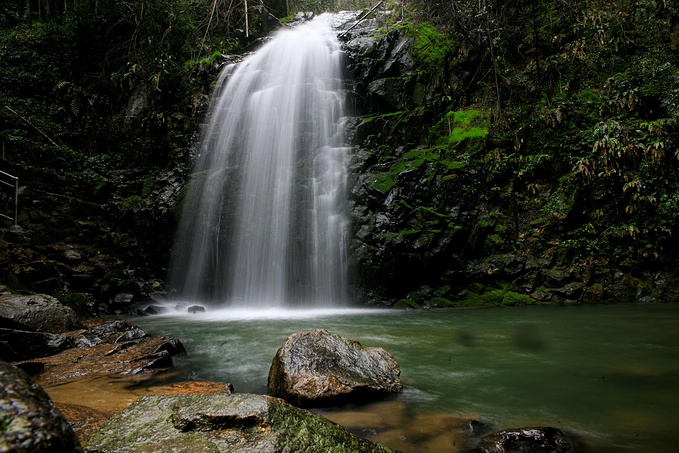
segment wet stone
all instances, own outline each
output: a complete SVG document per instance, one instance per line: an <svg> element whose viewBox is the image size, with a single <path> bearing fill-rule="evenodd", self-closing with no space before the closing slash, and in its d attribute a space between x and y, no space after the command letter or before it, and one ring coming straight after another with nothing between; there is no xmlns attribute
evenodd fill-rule
<svg viewBox="0 0 679 453"><path fill-rule="evenodd" d="M390 353L381 348L365 348L357 341L332 334L325 330L318 329L314 331L294 334L289 337L273 359L268 378L268 386L272 395L281 397L294 404L306 406L342 403L354 400L362 401L399 392L404 388L400 378L400 368Z"/></svg>

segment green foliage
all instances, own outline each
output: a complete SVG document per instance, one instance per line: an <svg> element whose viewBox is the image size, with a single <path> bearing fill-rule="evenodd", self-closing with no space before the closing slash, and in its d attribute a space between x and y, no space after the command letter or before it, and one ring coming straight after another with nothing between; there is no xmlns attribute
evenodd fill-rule
<svg viewBox="0 0 679 453"><path fill-rule="evenodd" d="M451 149L465 140L482 139L488 135L489 131L489 112L476 109L468 109L460 111L450 111L431 129L430 134L429 141L442 149Z"/></svg>
<svg viewBox="0 0 679 453"><path fill-rule="evenodd" d="M432 24L426 23L418 23L407 26L407 33L415 39L414 56L421 64L425 71L434 71L446 65L451 57L457 50L454 42L447 36L439 32Z"/></svg>
<svg viewBox="0 0 679 453"><path fill-rule="evenodd" d="M148 171L169 166L173 153L190 145L193 128L204 108L201 93L209 90L209 73L224 54L240 49L248 43L242 35L244 13L242 8L193 0L172 0L164 2L141 0L51 3L53 7L40 13L25 2L13 1L5 7L8 14L0 17L6 26L0 26L0 140L5 143L5 159L19 165L49 168L62 178L64 192L84 197L115 171ZM253 13L250 32L253 40L261 28Z"/></svg>
<svg viewBox="0 0 679 453"><path fill-rule="evenodd" d="M81 294L77 293L71 293L58 296L58 300L63 304L67 306L72 308L77 311L81 311L87 307L88 302L85 296Z"/></svg>

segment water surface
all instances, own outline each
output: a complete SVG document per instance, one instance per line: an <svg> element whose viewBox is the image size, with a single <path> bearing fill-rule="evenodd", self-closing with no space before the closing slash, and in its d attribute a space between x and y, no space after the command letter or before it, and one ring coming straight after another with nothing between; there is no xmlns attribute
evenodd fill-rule
<svg viewBox="0 0 679 453"><path fill-rule="evenodd" d="M679 413L679 305L613 305L609 306L523 307L425 311L338 310L312 311L223 311L192 315L178 314L139 318L132 320L150 332L179 337L189 353L176 361L180 379L231 382L238 392L266 393L267 376L272 357L290 334L319 328L360 341L365 346L380 346L392 353L401 367L405 390L395 400L405 404L411 413L450 414L477 418L501 428L535 425L551 425L580 434L593 452L629 451L648 452L674 451Z"/></svg>

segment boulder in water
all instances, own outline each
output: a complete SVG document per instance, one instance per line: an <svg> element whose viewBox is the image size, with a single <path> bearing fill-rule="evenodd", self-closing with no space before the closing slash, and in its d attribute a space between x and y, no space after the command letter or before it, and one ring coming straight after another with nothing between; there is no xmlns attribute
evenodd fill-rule
<svg viewBox="0 0 679 453"><path fill-rule="evenodd" d="M295 334L290 336L276 354L269 372L268 384L271 394L301 406L339 403L361 398L380 396L401 391L403 386L400 377L400 368L390 353L381 348L365 348L357 341L348 339L321 329Z"/></svg>
<svg viewBox="0 0 679 453"><path fill-rule="evenodd" d="M190 313L194 313L205 312L205 307L197 305L193 305L193 306L188 307L187 311Z"/></svg>
<svg viewBox="0 0 679 453"><path fill-rule="evenodd" d="M117 414L97 433L91 437L85 448L87 452L101 453L131 451L158 452L193 452L198 451L221 452L243 451L256 452L341 451L364 452L391 452L388 448L371 442L349 433L343 428L317 414L293 406L280 399L262 395L242 394L227 395L177 395L143 396L121 413Z"/></svg>
<svg viewBox="0 0 679 453"><path fill-rule="evenodd" d="M472 451L479 453L524 452L531 453L574 453L583 451L582 445L577 439L570 435L564 433L557 428L549 427L532 427L526 428L510 429L492 433L483 437L480 441L477 448Z"/></svg>
<svg viewBox="0 0 679 453"><path fill-rule="evenodd" d="M83 452L82 448L72 429L69 424L52 403L42 388L32 380L26 373L7 363L0 361L0 451L57 453L66 452Z"/></svg>

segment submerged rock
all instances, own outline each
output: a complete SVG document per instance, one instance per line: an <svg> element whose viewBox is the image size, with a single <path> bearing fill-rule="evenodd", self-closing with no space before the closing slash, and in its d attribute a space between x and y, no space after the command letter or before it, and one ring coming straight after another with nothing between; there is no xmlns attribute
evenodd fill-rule
<svg viewBox="0 0 679 453"><path fill-rule="evenodd" d="M390 353L381 348L365 348L357 341L348 339L321 329L315 331L299 333L290 336L275 355L269 372L268 385L271 394L298 405L319 405L349 401L353 399L371 397L400 392L403 386L400 377L400 368Z"/></svg>
<svg viewBox="0 0 679 453"><path fill-rule="evenodd" d="M0 326L15 328L22 325L24 330L31 330L52 333L60 333L80 329L84 327L77 317L76 313L70 308L62 304L55 298L47 295L39 294L27 296L5 294L0 296Z"/></svg>
<svg viewBox="0 0 679 453"><path fill-rule="evenodd" d="M0 361L0 452L52 452L56 453L69 452L83 452L82 448L72 429L69 424L52 403L42 388L32 380L26 373L7 363Z"/></svg>
<svg viewBox="0 0 679 453"><path fill-rule="evenodd" d="M117 415L86 443L85 450L90 453L125 452L193 452L197 451L222 452L298 452L302 451L337 452L391 452L388 448L353 435L319 415L293 406L280 399L261 395L236 394L232 395L173 395L141 397L124 411Z"/></svg>
<svg viewBox="0 0 679 453"><path fill-rule="evenodd" d="M480 441L477 448L473 450L476 453L493 453L514 452L537 453L574 453L583 451L582 445L577 439L570 435L564 433L558 429L551 427L533 427L529 428L510 429L492 433L483 437Z"/></svg>

